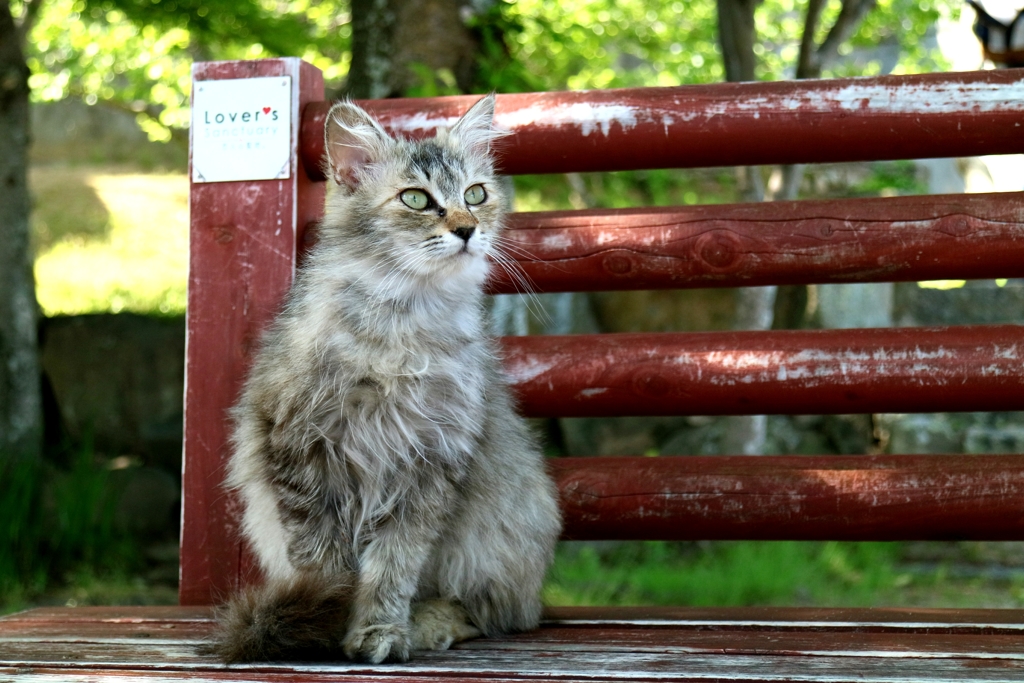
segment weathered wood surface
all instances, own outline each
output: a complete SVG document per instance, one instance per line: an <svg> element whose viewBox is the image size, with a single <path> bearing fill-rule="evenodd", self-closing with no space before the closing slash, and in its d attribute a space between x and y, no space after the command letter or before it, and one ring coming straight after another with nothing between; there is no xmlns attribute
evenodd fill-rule
<svg viewBox="0 0 1024 683"><path fill-rule="evenodd" d="M544 625L533 633L467 642L446 653L419 653L410 664L375 666L342 662L282 663L225 667L197 650L213 630L209 611L203 616L191 608L176 617L173 609L130 608L54 609L0 618L0 680L35 681L352 681L526 681L539 679L569 681L656 680L701 681L900 681L930 683L953 681L1020 681L1024 676L1024 648L1020 648L1022 610L878 610L774 608L558 608L549 610Z"/></svg>
<svg viewBox="0 0 1024 683"><path fill-rule="evenodd" d="M244 372L261 332L278 307L291 282L305 225L318 219L323 210L323 184L311 182L293 154L291 179L242 182L191 183L190 197L190 258L186 352L184 496L181 565L181 596L185 602L209 602L213 583L227 590L244 569L236 538L236 517L222 486L228 427L226 409L234 403ZM238 62L196 63L193 70L194 81L290 75L292 79L292 139L296 141L302 104L323 98L322 73L310 65L293 58Z"/></svg>
<svg viewBox="0 0 1024 683"><path fill-rule="evenodd" d="M510 94L497 96L496 124L514 132L499 146L501 171L510 174L617 170L950 157L1024 152L1024 69L844 79L738 83L596 91ZM439 126L451 126L480 96L360 101L393 132L415 138L430 135ZM310 175L318 177L324 142L323 129L329 102L309 104L303 115L301 150Z"/></svg>
<svg viewBox="0 0 1024 683"><path fill-rule="evenodd" d="M1013 410L1024 410L1024 325L929 328L618 334L504 337L505 368L525 414L532 416L795 414Z"/></svg>
<svg viewBox="0 0 1024 683"><path fill-rule="evenodd" d="M548 462L560 491L566 539L663 539L686 540L721 539L797 540L1019 540L1024 538L1024 455L955 455L830 456L728 456L560 458Z"/></svg>
<svg viewBox="0 0 1024 683"><path fill-rule="evenodd" d="M543 618L547 625L585 627L606 625L633 628L672 626L684 628L714 628L725 626L735 629L827 628L831 630L853 630L879 632L894 630L922 633L1010 633L1024 632L1024 610L1007 609L892 607L870 608L853 607L843 608L757 606L748 607L614 606L598 607L547 607ZM50 627L64 630L67 623L98 624L119 628L129 625L152 628L156 625L171 624L178 628L196 623L200 629L208 628L214 611L210 606L165 605L161 606L114 606L42 607L0 617L0 633L5 637L22 632L23 627L32 630Z"/></svg>
<svg viewBox="0 0 1024 683"><path fill-rule="evenodd" d="M519 213L511 215L505 240L507 256L518 262L517 278L499 266L493 269L491 289L494 293L582 291L946 279L1024 277L1024 192L981 195L950 195L630 209Z"/></svg>

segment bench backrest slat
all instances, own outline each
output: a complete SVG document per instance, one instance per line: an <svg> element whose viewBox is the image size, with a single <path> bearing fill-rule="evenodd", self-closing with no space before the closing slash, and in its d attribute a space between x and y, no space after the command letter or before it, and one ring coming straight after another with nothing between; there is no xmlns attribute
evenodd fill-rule
<svg viewBox="0 0 1024 683"><path fill-rule="evenodd" d="M1024 152L1021 118L1024 113L1024 69L827 80L761 82L615 90L497 95L496 122L516 134L503 141L501 167L508 174L602 171L949 157ZM479 96L449 97L361 102L394 132L410 136L427 136L439 126L452 124ZM331 103L313 103L304 111L301 143L302 157L313 177L319 177L325 115Z"/></svg>
<svg viewBox="0 0 1024 683"><path fill-rule="evenodd" d="M1024 410L1024 325L739 332L657 333L505 337L506 371L512 379L524 414L537 417L778 414L830 414L912 412Z"/></svg>
<svg viewBox="0 0 1024 683"><path fill-rule="evenodd" d="M885 281L1024 277L1024 192L981 195L949 195L629 209L516 213L509 218L509 255L516 259L535 292L595 291ZM491 290L495 293L519 292L518 284L500 269L495 269Z"/></svg>
<svg viewBox="0 0 1024 683"><path fill-rule="evenodd" d="M585 540L626 539L671 540L739 539L744 540L1021 540L1024 530L1024 458L1019 455L945 455L829 456L721 456L558 458L550 462L562 496L566 538Z"/></svg>

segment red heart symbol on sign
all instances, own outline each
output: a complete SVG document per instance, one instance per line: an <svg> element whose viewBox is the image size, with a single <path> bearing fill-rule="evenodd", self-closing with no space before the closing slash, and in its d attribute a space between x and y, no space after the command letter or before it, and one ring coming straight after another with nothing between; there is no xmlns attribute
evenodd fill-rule
<svg viewBox="0 0 1024 683"><path fill-rule="evenodd" d="M271 110L271 108L269 107L263 107L262 111L263 111L264 114L269 114Z"/></svg>

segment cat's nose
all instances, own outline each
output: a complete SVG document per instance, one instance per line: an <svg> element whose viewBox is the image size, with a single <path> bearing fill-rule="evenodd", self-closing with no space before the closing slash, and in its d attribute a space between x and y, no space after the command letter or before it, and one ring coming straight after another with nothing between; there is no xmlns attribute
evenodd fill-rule
<svg viewBox="0 0 1024 683"><path fill-rule="evenodd" d="M459 227L452 230L454 234L465 242L469 243L468 242L475 230L475 227L471 226L467 227Z"/></svg>

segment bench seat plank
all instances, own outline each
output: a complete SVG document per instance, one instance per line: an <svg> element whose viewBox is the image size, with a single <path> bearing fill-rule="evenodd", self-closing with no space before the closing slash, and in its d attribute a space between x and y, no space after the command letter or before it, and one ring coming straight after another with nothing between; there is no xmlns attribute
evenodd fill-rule
<svg viewBox="0 0 1024 683"><path fill-rule="evenodd" d="M832 630L909 631L924 633L1024 633L1024 609L889 607L801 607L769 606L726 607L674 606L612 606L590 607L561 606L545 608L544 623L556 626L572 625L582 627L613 625L628 628L664 627L713 628L725 627L735 630L754 628L811 628ZM115 606L41 607L0 617L0 639L26 630L31 631L48 624L57 629L64 629L66 624L82 623L120 628L125 625L159 627L163 626L209 628L214 615L214 607L165 605L161 606Z"/></svg>
<svg viewBox="0 0 1024 683"><path fill-rule="evenodd" d="M1012 193L897 197L691 206L514 213L509 217L506 256L518 262L520 279L495 266L490 287L492 293L594 291L795 284L1024 277L1024 192Z"/></svg>
<svg viewBox="0 0 1024 683"><path fill-rule="evenodd" d="M803 608L553 608L538 631L503 638L471 640L446 653L422 653L410 664L377 666L347 663L288 663L225 667L196 649L212 631L212 610L124 607L37 610L0 619L0 676L14 676L17 681L231 680L302 681L471 681L483 676L496 681L550 680L577 681L645 680L832 681L1017 681L1024 675L1024 650L1019 647L1023 610L883 610Z"/></svg>

